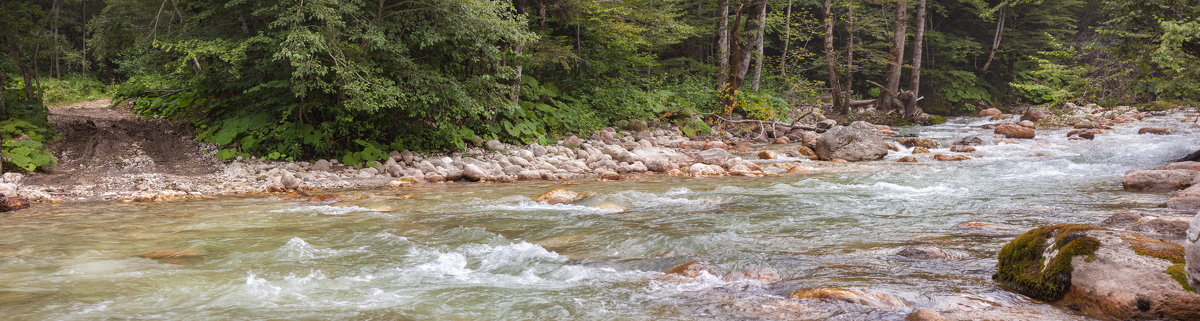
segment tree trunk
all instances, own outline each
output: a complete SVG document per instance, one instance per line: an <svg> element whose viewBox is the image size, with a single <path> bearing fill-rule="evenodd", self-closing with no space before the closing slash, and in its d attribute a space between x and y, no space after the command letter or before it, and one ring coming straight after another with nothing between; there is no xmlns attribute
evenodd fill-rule
<svg viewBox="0 0 1200 321"><path fill-rule="evenodd" d="M755 56L756 64L751 86L751 91L758 91L760 83L764 56L765 30L765 17L768 5L763 5L760 12L760 16L764 17L761 21L760 24L757 37L757 47Z"/></svg>
<svg viewBox="0 0 1200 321"><path fill-rule="evenodd" d="M1005 18L1007 5L1003 5L1000 9L993 40L993 45L988 57L983 67L978 71L982 74L987 74L990 66L1000 45L1002 38L1002 33L1005 26Z"/></svg>
<svg viewBox="0 0 1200 321"><path fill-rule="evenodd" d="M82 47L81 53L82 57L81 66L83 74L88 72L88 52L86 42L86 27L88 19L88 0L82 0L81 2L82 10L81 25L84 26L84 35L80 40Z"/></svg>
<svg viewBox="0 0 1200 321"><path fill-rule="evenodd" d="M849 101L852 92L853 84L854 43L855 26L854 7L853 1L848 0L847 3L848 7L847 48L847 56L845 90L846 100Z"/></svg>
<svg viewBox="0 0 1200 321"><path fill-rule="evenodd" d="M60 8L60 1L55 0L52 2L53 22L52 20L53 28L53 40L54 44L53 63L55 78L61 80L60 54L59 33L59 18L61 9Z"/></svg>
<svg viewBox="0 0 1200 321"><path fill-rule="evenodd" d="M836 53L834 49L834 24L832 12L832 0L824 0L823 7L823 15L825 31L824 42L825 60L829 74L829 84L831 88L831 98L833 101L833 106L834 110L843 114L848 114L849 110L843 103L840 87L841 85L838 79L838 69Z"/></svg>
<svg viewBox="0 0 1200 321"><path fill-rule="evenodd" d="M515 67L516 73L515 83L510 93L510 99L513 104L518 104L520 99L521 84L523 73L523 64L517 62ZM524 15L525 0L515 0L517 15ZM523 53L523 45L518 44L515 48L515 51L518 57Z"/></svg>
<svg viewBox="0 0 1200 321"><path fill-rule="evenodd" d="M905 115L912 116L916 115L916 103L919 97L923 44L923 37L925 29L926 7L926 0L919 0L918 3L916 22L916 29L914 37L913 56L913 67L911 72L909 89L912 91L913 99L909 100L905 107Z"/></svg>
<svg viewBox="0 0 1200 321"><path fill-rule="evenodd" d="M29 69L28 65L24 63L22 52L18 46L16 39L13 35L11 30L7 30L6 38L11 55L12 53L13 60L17 66L21 74L23 81L26 100L33 100L35 96L34 82L33 77Z"/></svg>
<svg viewBox="0 0 1200 321"><path fill-rule="evenodd" d="M762 27L763 17L760 7L766 5L767 0L743 0L736 11L736 17L733 24L733 28L730 32L730 61L728 65L729 70L727 74L731 78L724 84L721 99L723 114L730 114L736 107L737 97L741 86L743 85L749 64L748 60L753 52L757 30L752 28ZM740 41L744 32L749 37L744 46Z"/></svg>
<svg viewBox="0 0 1200 321"><path fill-rule="evenodd" d="M785 78L787 77L787 67L788 53L790 42L790 32L792 5L792 0L789 0L786 11L785 20L785 25L784 40L785 42L781 57L780 64L780 71L781 75Z"/></svg>
<svg viewBox="0 0 1200 321"><path fill-rule="evenodd" d="M718 89L723 90L727 82L728 75L727 71L729 67L729 50L730 46L729 39L730 35L729 28L729 0L721 0L719 6L718 12L719 16L718 31L718 58L719 70L717 78L717 83Z"/></svg>
<svg viewBox="0 0 1200 321"><path fill-rule="evenodd" d="M895 98L892 93L899 93L899 86L903 65L907 23L907 4L902 0L896 1L896 8L894 22L895 27L892 47L890 51L890 58L888 63L887 78L887 84L884 91L879 99L880 103L876 105L881 109L893 107Z"/></svg>

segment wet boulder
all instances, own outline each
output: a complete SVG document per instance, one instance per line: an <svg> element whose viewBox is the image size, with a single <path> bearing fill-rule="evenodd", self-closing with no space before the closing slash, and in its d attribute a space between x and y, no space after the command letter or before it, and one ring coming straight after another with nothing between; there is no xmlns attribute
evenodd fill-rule
<svg viewBox="0 0 1200 321"><path fill-rule="evenodd" d="M1052 115L1046 108L1028 108L1022 116L1020 120L1027 120L1033 122L1037 122L1041 120L1049 117Z"/></svg>
<svg viewBox="0 0 1200 321"><path fill-rule="evenodd" d="M585 194L580 193L564 189L554 189L544 193L533 198L532 201L539 202L543 202L549 204L569 204L586 198Z"/></svg>
<svg viewBox="0 0 1200 321"><path fill-rule="evenodd" d="M1197 175L1195 171L1185 170L1136 170L1131 171L1124 175L1122 182L1125 190L1143 192L1168 192L1184 189L1194 184Z"/></svg>
<svg viewBox="0 0 1200 321"><path fill-rule="evenodd" d="M928 149L935 149L939 147L940 143L936 139L922 138L905 138L901 139L898 139L895 141L908 148L921 147Z"/></svg>
<svg viewBox="0 0 1200 321"><path fill-rule="evenodd" d="M997 134L1002 135L1007 138L1014 139L1031 139L1035 137L1035 133L1034 129L1026 127L1013 123L1003 123L995 126L994 133Z"/></svg>
<svg viewBox="0 0 1200 321"><path fill-rule="evenodd" d="M1170 216L1166 217L1144 216L1136 221L1129 229L1132 231L1159 235L1175 239L1184 237L1191 221L1193 217L1174 217Z"/></svg>
<svg viewBox="0 0 1200 321"><path fill-rule="evenodd" d="M911 156L905 156L896 160L897 162L906 163L914 163L918 162L918 158Z"/></svg>
<svg viewBox="0 0 1200 321"><path fill-rule="evenodd" d="M949 321L944 316L937 312L929 309L918 309L907 316L904 320L907 321Z"/></svg>
<svg viewBox="0 0 1200 321"><path fill-rule="evenodd" d="M779 274L775 269L767 268L763 268L759 269L753 269L745 271L736 272L732 272L724 276L723 280L727 282L742 281L757 281L766 284L778 282L782 280Z"/></svg>
<svg viewBox="0 0 1200 321"><path fill-rule="evenodd" d="M1131 226L1147 215L1139 213L1133 212L1122 212L1113 215L1101 222L1101 225L1107 226L1122 227L1127 227Z"/></svg>
<svg viewBox="0 0 1200 321"><path fill-rule="evenodd" d="M1200 162L1190 161L1185 161L1181 162L1176 162L1163 165L1155 168L1155 169L1160 170L1176 170L1178 169L1196 171L1200 171Z"/></svg>
<svg viewBox="0 0 1200 321"><path fill-rule="evenodd" d="M823 160L842 159L848 161L857 161L880 160L888 154L887 145L867 122L857 121L848 126L835 126L821 135L817 142L815 151L819 158Z"/></svg>
<svg viewBox="0 0 1200 321"><path fill-rule="evenodd" d="M914 147L911 153L914 154L927 154L932 152L927 148L918 146L919 147Z"/></svg>
<svg viewBox="0 0 1200 321"><path fill-rule="evenodd" d="M1175 133L1173 129L1158 127L1143 127L1138 130L1138 134L1143 134L1164 135L1170 135Z"/></svg>
<svg viewBox="0 0 1200 321"><path fill-rule="evenodd" d="M778 158L778 153L774 151L770 150L766 150L759 152L757 155L759 159L769 160Z"/></svg>
<svg viewBox="0 0 1200 321"><path fill-rule="evenodd" d="M8 197L0 196L0 212L7 212L19 210L24 209L30 207L30 202L26 199L18 197Z"/></svg>
<svg viewBox="0 0 1200 321"><path fill-rule="evenodd" d="M961 145L955 145L950 148L950 151L954 152L965 153L975 152L976 150L977 149L971 146Z"/></svg>
<svg viewBox="0 0 1200 321"><path fill-rule="evenodd" d="M855 290L833 287L818 287L797 290L787 296L788 298L802 300L823 300L865 305L882 310L897 310L910 308L909 304L902 299L889 293Z"/></svg>
<svg viewBox="0 0 1200 321"><path fill-rule="evenodd" d="M722 148L711 148L700 152L696 156L696 160L700 163L719 166L726 169L730 168L735 165L741 163L742 159Z"/></svg>
<svg viewBox="0 0 1200 321"><path fill-rule="evenodd" d="M939 154L934 155L934 159L940 161L963 161L972 159L970 155L957 155Z"/></svg>
<svg viewBox="0 0 1200 321"><path fill-rule="evenodd" d="M948 253L939 248L930 246L915 246L911 247L905 248L896 253L896 256L914 260L936 260L947 259L951 257Z"/></svg>
<svg viewBox="0 0 1200 321"><path fill-rule="evenodd" d="M1178 244L1146 237L1136 233L1110 230L1094 225L1060 224L1036 228L1017 237L1002 248L998 256L998 272L994 278L1007 288L1036 299L1071 308L1085 315L1103 319L1145 319L1200 320L1200 295L1184 286L1184 248Z"/></svg>
<svg viewBox="0 0 1200 321"><path fill-rule="evenodd" d="M993 108L989 108L987 109L981 110L978 115L981 116L985 117L989 117L999 115L1003 113L999 109Z"/></svg>

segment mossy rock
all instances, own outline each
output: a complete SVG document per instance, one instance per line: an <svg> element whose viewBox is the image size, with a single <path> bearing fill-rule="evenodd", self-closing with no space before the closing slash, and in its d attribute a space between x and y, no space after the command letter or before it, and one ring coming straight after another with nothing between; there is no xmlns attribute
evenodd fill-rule
<svg viewBox="0 0 1200 321"><path fill-rule="evenodd" d="M1071 286L1072 258L1082 255L1091 255L1100 247L1099 240L1087 236L1082 232L1105 229L1096 225L1060 224L1040 227L1022 234L1003 247L999 255L998 271L996 277L999 282L1019 292L1040 300L1053 302L1062 298ZM1051 253L1056 255L1048 260L1043 257L1046 248L1045 243L1052 238L1054 242ZM1045 267L1042 262L1047 262Z"/></svg>
<svg viewBox="0 0 1200 321"><path fill-rule="evenodd" d="M996 279L1007 288L1037 299L1076 311L1080 314L1102 319L1135 320L1200 320L1200 295L1185 286L1183 268L1184 247L1171 242L1147 237L1133 232L1110 230L1090 225L1061 224L1036 228L1017 237L1000 251Z"/></svg>

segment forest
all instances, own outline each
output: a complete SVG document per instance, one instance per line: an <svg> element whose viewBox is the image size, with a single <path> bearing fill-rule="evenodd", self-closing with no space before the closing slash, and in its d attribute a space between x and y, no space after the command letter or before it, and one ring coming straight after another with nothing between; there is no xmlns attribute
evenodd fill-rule
<svg viewBox="0 0 1200 321"><path fill-rule="evenodd" d="M94 0L0 0L0 131L5 169L32 171L53 166L54 158L42 146L57 136L46 121L50 108L88 99L111 97L114 103L129 103L138 115L186 122L195 128L198 140L220 146L216 156L292 160L334 157L351 164L382 160L387 150L460 150L492 140L518 144L550 144L569 135L614 126L675 124L687 135L707 135L730 119L747 119L792 122L803 105L826 117L856 118L863 110L885 115L896 125L923 123L990 107L1042 106L1056 109L1068 102L1161 109L1200 100L1200 3L1193 0L485 0L282 0L278 1Z"/></svg>

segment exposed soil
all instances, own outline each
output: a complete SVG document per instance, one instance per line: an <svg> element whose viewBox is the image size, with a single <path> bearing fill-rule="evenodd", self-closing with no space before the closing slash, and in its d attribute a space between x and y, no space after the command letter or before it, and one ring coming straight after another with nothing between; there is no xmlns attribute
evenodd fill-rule
<svg viewBox="0 0 1200 321"><path fill-rule="evenodd" d="M61 139L49 143L48 148L58 159L58 165L48 173L28 176L26 183L35 185L84 187L91 186L90 190L96 194L106 194L106 189L123 186L108 186L131 174L154 173L170 176L189 176L193 179L219 171L222 165L220 161L210 156L211 148L193 140L194 136L185 125L164 120L139 117L126 108L109 108L110 101L106 99L85 102L69 106L51 109L50 120Z"/></svg>

